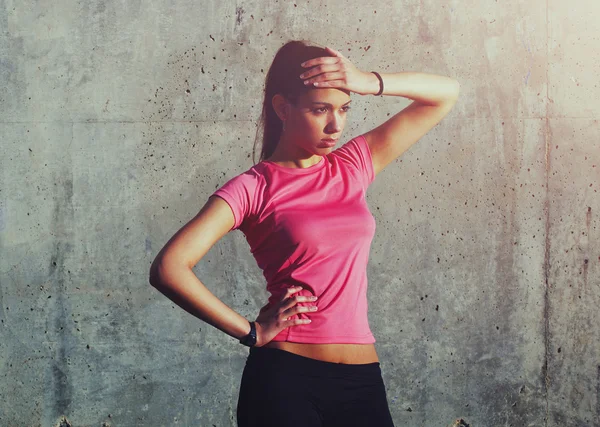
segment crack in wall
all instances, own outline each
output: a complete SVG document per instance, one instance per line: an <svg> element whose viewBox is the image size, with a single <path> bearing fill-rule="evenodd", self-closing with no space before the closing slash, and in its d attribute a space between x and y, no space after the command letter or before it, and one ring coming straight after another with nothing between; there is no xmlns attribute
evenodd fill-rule
<svg viewBox="0 0 600 427"><path fill-rule="evenodd" d="M549 419L549 402L550 380L548 373L549 363L549 313L550 309L549 302L549 259L550 241L549 234L550 228L549 201L550 159L550 140L549 133L550 129L548 119L548 109L549 91L548 87L549 47L549 25L548 0L546 0L546 28L547 32L546 37L546 89L544 135L545 148L546 196L544 201L545 223L545 239L544 262L544 283L545 287L544 294L544 308L543 312L544 318L544 341L545 351L544 364L542 368L544 379L546 406L545 427L548 427Z"/></svg>
<svg viewBox="0 0 600 427"><path fill-rule="evenodd" d="M542 370L544 378L546 405L546 413L545 426L548 427L549 413L549 388L550 388L548 371L549 357L549 313L550 309L549 304L549 251L550 247L549 236L549 192L548 188L549 174L549 158L548 125L548 121L546 118L545 135L546 151L545 155L546 171L546 198L544 202L545 220L545 240L544 263L544 283L545 287L544 296L544 308L543 312L544 320L544 335L545 357Z"/></svg>

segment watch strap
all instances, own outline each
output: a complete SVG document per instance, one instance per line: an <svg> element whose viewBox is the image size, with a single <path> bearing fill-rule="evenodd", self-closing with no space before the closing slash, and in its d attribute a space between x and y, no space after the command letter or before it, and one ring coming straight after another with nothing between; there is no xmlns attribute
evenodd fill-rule
<svg viewBox="0 0 600 427"><path fill-rule="evenodd" d="M240 343L245 345L249 347L253 347L256 344L257 340L257 336L255 322L250 322L249 321L251 328L250 332L239 340Z"/></svg>

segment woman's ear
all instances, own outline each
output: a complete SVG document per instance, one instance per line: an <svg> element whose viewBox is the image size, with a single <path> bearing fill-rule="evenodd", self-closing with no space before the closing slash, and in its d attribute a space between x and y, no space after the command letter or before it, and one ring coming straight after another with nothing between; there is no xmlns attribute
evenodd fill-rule
<svg viewBox="0 0 600 427"><path fill-rule="evenodd" d="M288 115L288 105L286 100L281 94L275 94L272 99L272 105L274 109L280 120L285 121Z"/></svg>

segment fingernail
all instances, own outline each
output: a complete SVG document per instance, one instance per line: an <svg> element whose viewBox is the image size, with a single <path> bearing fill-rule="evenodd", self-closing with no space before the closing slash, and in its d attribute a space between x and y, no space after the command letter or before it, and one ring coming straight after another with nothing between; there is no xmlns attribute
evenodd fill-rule
<svg viewBox="0 0 600 427"><path fill-rule="evenodd" d="M304 62L300 64L302 65L300 66L305 66L305 62Z"/></svg>

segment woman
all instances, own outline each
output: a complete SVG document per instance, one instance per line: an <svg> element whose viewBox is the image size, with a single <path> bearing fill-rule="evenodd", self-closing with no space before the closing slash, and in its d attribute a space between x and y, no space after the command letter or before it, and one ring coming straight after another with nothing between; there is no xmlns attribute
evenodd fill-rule
<svg viewBox="0 0 600 427"><path fill-rule="evenodd" d="M231 179L211 195L196 217L178 231L157 256L151 269L150 283L184 309L250 347L242 378L237 410L238 426L303 426L358 426L381 427L393 426L373 336L368 324L366 269L375 223L366 203L365 194L376 175L447 115L458 98L459 85L455 80L441 76L410 72L387 74L361 71L339 52L302 41L291 41L279 49L267 75L261 120L264 127L261 161L245 172ZM191 270L219 239L234 228L242 231L259 266L263 271L271 297L254 322L250 322L217 299L196 277ZM413 99L413 103L378 127L355 138L333 150L345 127L351 92L361 94L403 96Z"/></svg>

